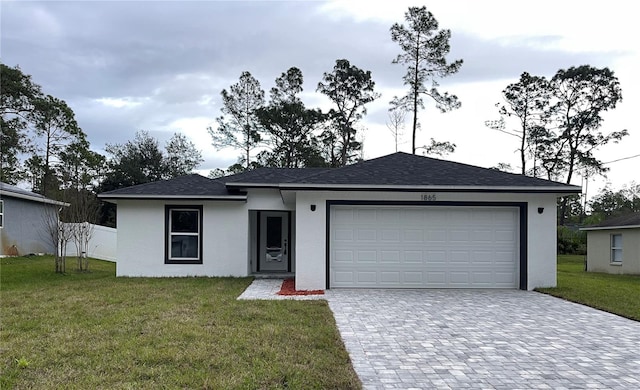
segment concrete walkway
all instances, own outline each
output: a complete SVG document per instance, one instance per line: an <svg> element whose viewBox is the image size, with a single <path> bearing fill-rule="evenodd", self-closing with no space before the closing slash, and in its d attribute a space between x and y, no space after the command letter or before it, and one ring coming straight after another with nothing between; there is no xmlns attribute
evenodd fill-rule
<svg viewBox="0 0 640 390"><path fill-rule="evenodd" d="M252 283L238 298L240 300L303 300L326 299L328 298L323 294L313 295L294 295L286 296L277 294L280 290L281 286L284 281L283 279L255 279Z"/></svg>
<svg viewBox="0 0 640 390"><path fill-rule="evenodd" d="M607 313L538 293L513 290L388 290L336 289L311 298L327 299L354 367L366 389L640 389L640 323ZM245 299L292 299L275 295L281 285L274 281L270 291L265 281L257 281L243 295Z"/></svg>

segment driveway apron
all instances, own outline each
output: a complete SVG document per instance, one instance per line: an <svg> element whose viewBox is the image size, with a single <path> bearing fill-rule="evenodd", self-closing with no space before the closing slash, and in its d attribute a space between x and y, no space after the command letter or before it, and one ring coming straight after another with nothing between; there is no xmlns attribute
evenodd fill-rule
<svg viewBox="0 0 640 390"><path fill-rule="evenodd" d="M535 292L512 290L398 290L335 289L327 291L327 299L355 369L366 389L459 389L470 388L503 389L640 389L640 323L584 306Z"/></svg>

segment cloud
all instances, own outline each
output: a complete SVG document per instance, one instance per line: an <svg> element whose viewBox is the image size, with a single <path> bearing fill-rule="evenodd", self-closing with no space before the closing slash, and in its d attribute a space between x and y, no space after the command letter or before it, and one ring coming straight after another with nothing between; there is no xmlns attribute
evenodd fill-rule
<svg viewBox="0 0 640 390"><path fill-rule="evenodd" d="M384 127L389 99L407 89L402 84L403 66L391 64L400 49L390 38L389 28L393 22L402 22L408 2L305 2L187 1L13 2L2 3L2 61L11 66L17 64L50 94L63 99L71 106L94 148L101 150L105 143L122 143L132 138L135 131L145 129L167 140L175 130L182 130L202 148L209 165L220 163L223 168L235 162L235 152L214 151L205 129L220 113L220 91L236 82L242 70L249 70L268 92L275 78L292 66L300 67L305 78L305 102L312 107L328 107L327 99L314 92L323 72L331 71L336 59L345 58L358 67L371 71L381 98L370 106L364 126L373 129L366 142L373 153L391 153ZM631 12L620 15L620 24L605 18L621 12L612 7L596 12L586 6L572 11L569 6L544 1L521 17L521 4L486 2L439 2L429 5L442 26L452 30L451 59L463 58L464 64L459 73L441 81L442 89L457 94L463 100L463 110L459 114L435 115L427 108L423 118L426 128L441 128L446 139L450 127L482 128L484 119L494 114L492 107L507 84L516 80L523 71L538 75L552 76L558 69L587 63L596 66L609 66L633 58L633 47L626 45L620 32L629 26Z"/></svg>

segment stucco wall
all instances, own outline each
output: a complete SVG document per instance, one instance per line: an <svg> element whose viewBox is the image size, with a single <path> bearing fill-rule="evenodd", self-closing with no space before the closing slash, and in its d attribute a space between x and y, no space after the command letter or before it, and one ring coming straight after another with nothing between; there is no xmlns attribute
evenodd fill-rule
<svg viewBox="0 0 640 390"><path fill-rule="evenodd" d="M423 193L347 192L324 192L297 192L296 197L296 222L297 230L296 251L297 256L296 267L296 289L324 289L326 285L326 200L420 201ZM435 193L438 202L527 202L528 243L527 247L528 263L528 278L527 289L531 290L537 287L551 287L556 285L556 196L552 194L534 195L530 194L452 193ZM312 203L317 207L315 211L310 210ZM540 207L544 208L543 213L537 213Z"/></svg>
<svg viewBox="0 0 640 390"><path fill-rule="evenodd" d="M51 254L55 252L55 247L47 232L45 221L47 215L51 213L56 213L59 206L40 203L11 197L3 196L4 209L3 226L0 230L0 254L4 255L13 254L14 250L13 245L17 251L18 255L26 255L32 253L47 253Z"/></svg>
<svg viewBox="0 0 640 390"><path fill-rule="evenodd" d="M160 277L183 276L248 276L248 226L249 220L245 202L208 201L200 202L191 202L118 200L118 209L117 276L141 276ZM203 205L203 229L202 234L203 246L202 250L203 264L165 264L165 204L174 205Z"/></svg>
<svg viewBox="0 0 640 390"><path fill-rule="evenodd" d="M591 272L602 272L614 274L640 274L640 227L633 229L620 229L587 231L587 270ZM621 263L611 263L611 234L621 234L623 243L622 254L623 258Z"/></svg>

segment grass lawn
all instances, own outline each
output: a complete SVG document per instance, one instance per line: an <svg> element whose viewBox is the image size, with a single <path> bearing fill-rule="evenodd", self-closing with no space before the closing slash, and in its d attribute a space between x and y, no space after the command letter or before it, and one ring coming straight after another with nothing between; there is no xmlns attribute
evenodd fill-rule
<svg viewBox="0 0 640 390"><path fill-rule="evenodd" d="M115 264L96 260L90 260L90 273L76 273L74 258L67 261L67 275L55 274L52 257L0 258L0 388L79 389L158 389L357 389L361 387L339 335L331 311L325 301L236 301L237 296L252 282L250 278L115 278Z"/></svg>
<svg viewBox="0 0 640 390"><path fill-rule="evenodd" d="M558 260L558 282L556 288L537 289L538 291L613 313L632 319L640 321L640 276L634 275L614 275L602 273L584 272L584 256L559 255Z"/></svg>

